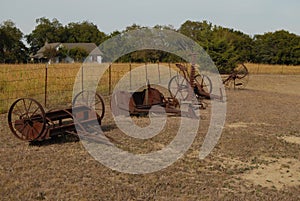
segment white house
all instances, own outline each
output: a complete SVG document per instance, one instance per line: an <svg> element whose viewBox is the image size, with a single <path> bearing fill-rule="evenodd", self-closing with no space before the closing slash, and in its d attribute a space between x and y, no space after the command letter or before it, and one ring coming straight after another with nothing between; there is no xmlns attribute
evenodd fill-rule
<svg viewBox="0 0 300 201"><path fill-rule="evenodd" d="M45 45L37 51L38 52L30 57L33 59L44 60L48 59L44 56L44 52L48 49L54 49L57 51L58 51L62 48L67 48L65 49L70 50L74 48L81 48L85 50L89 54L88 57L85 58L85 62L92 62L101 63L102 61L102 54L100 50L96 45L95 43L45 43ZM74 62L74 59L69 56L65 57L67 58L62 58L56 57L51 60L56 63L58 63L60 61L70 63Z"/></svg>

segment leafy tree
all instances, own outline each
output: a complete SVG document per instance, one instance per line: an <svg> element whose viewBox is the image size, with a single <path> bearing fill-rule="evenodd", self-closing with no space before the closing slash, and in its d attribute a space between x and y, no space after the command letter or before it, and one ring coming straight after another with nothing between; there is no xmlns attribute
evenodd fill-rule
<svg viewBox="0 0 300 201"><path fill-rule="evenodd" d="M178 57L171 54L170 53L158 50L148 49L143 49L145 50L141 50L137 51L124 55L120 58L118 58L117 62L143 62L141 63L148 62L159 62L157 61L163 62L174 61L178 61L180 60ZM125 40L120 42L120 45L121 43L124 49L125 49L136 42L135 39L128 38ZM145 27L135 24L132 25L127 27L126 28L121 34L127 32L145 28ZM175 30L171 25L165 26L160 25L156 25L154 28L162 30L171 30L175 31ZM145 32L145 38L147 33L148 32ZM116 47L114 48L118 48L120 47Z"/></svg>
<svg viewBox="0 0 300 201"><path fill-rule="evenodd" d="M300 64L299 59L300 53L299 49L300 45L300 36L295 35L288 32L288 31L281 30L273 33L269 32L262 35L254 35L254 62L260 63L277 64L291 64L296 65Z"/></svg>
<svg viewBox="0 0 300 201"><path fill-rule="evenodd" d="M176 31L176 29L171 25L156 25L152 28L163 30L169 30Z"/></svg>
<svg viewBox="0 0 300 201"><path fill-rule="evenodd" d="M75 47L75 48L70 49L68 53L68 55L72 58L77 62L79 61L83 61L89 54L88 53L85 49L79 47Z"/></svg>
<svg viewBox="0 0 300 201"><path fill-rule="evenodd" d="M251 60L252 44L252 40L249 36L244 34L241 32L226 28L220 27L215 26L212 33L212 40L207 51L209 55L211 55L212 60L214 61L220 72L228 73L240 63Z"/></svg>
<svg viewBox="0 0 300 201"><path fill-rule="evenodd" d="M5 63L15 63L26 62L26 61L28 57L26 53L27 48L26 47L22 41L23 37L23 33L18 29L12 21L8 20L9 21L4 21L0 26L0 62Z"/></svg>
<svg viewBox="0 0 300 201"><path fill-rule="evenodd" d="M233 29L224 28L219 26L214 26L206 21L200 22L194 22L189 20L182 24L178 31L196 41L199 45L203 47L210 56L218 68L222 72L230 72L237 64L251 59L252 44L252 40L249 36L238 31L234 31Z"/></svg>
<svg viewBox="0 0 300 201"><path fill-rule="evenodd" d="M132 26L127 26L125 30L121 32L124 32L136 30L143 28L146 28L144 27L143 27L134 23L135 24L130 25Z"/></svg>
<svg viewBox="0 0 300 201"><path fill-rule="evenodd" d="M188 37L199 43L200 47L201 46L207 51L211 45L213 28L212 24L207 22L208 21L198 22L194 22L189 20L184 23L181 26L178 31L182 34L186 35Z"/></svg>
<svg viewBox="0 0 300 201"><path fill-rule="evenodd" d="M66 40L65 29L59 21L55 18L51 21L45 17L41 17L43 18L36 19L37 26L35 28L31 33L25 36L28 44L30 45L30 52L33 53L37 52L46 42L50 43L57 42L63 42Z"/></svg>
<svg viewBox="0 0 300 201"><path fill-rule="evenodd" d="M65 48L66 47L62 47L58 49L60 50L57 51L57 56L62 59L67 57L68 55L69 57L69 49Z"/></svg>
<svg viewBox="0 0 300 201"><path fill-rule="evenodd" d="M102 32L98 30L97 26L92 23L85 21L81 23L70 23L66 26L64 26L55 18L51 21L44 17L43 17L36 20L37 25L34 30L30 34L26 35L27 42L30 46L30 53L36 53L46 42L51 43L58 42L67 43L71 43L90 42L95 43L98 45L105 39L106 35Z"/></svg>
<svg viewBox="0 0 300 201"><path fill-rule="evenodd" d="M99 30L96 25L87 21L85 21L81 23L69 23L66 27L66 42L72 43L85 42L92 42L97 44L95 45L98 45L103 42L106 37L105 33L104 33L100 31Z"/></svg>
<svg viewBox="0 0 300 201"><path fill-rule="evenodd" d="M58 52L55 48L49 47L50 48L46 48L43 54L44 54L44 58L45 57L50 61L51 61L56 57L58 56Z"/></svg>
<svg viewBox="0 0 300 201"><path fill-rule="evenodd" d="M212 23L205 21L200 22L187 20L180 27L177 31L189 37L195 41L206 50L221 72L230 72L238 63L245 62L250 62L274 64L300 65L300 36L288 32L284 30L273 32L269 32L262 35L256 35L252 38L248 35L241 32L219 26L212 25ZM0 62L12 63L19 62L26 62L30 53L35 53L46 43L61 42L63 43L92 42L98 45L105 40L126 32L143 28L141 25L133 24L122 31L117 30L108 35L100 31L95 24L87 21L76 23L70 23L64 27L56 18L50 20L44 17L36 19L37 25L31 33L25 36L27 42L30 46L29 51L22 42L23 34L11 20L5 21L0 25ZM155 50L142 50L130 53L119 58L117 62L154 62L158 61L171 62L176 62L181 60L178 56L170 54L166 52ZM48 58L52 58L56 56L63 58L67 55L73 56L76 60L80 60L87 56L84 50L77 49L71 50L60 50L58 51L49 49L45 53ZM123 47L125 51L134 41L120 37L118 44L107 44L104 48L106 55L103 55L103 61L111 61L114 57L113 49ZM154 28L162 30L171 30L176 31L172 25L156 25Z"/></svg>

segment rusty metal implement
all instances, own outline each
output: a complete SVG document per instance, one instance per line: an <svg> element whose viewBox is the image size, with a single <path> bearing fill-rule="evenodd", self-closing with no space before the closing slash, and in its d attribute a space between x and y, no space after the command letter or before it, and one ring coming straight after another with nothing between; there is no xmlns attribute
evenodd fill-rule
<svg viewBox="0 0 300 201"><path fill-rule="evenodd" d="M41 141L55 136L67 134L76 134L77 132L76 127L81 128L80 130L84 131L85 125L97 121L100 125L104 115L105 109L103 98L98 94L93 94L87 91L83 91L75 96L73 103L78 102L79 98L81 103L69 108L53 110L45 112L44 108L42 106L38 101L32 98L20 98L13 102L9 110L8 117L8 124L11 131L18 139L26 141ZM92 102L90 97L95 98Z"/></svg>

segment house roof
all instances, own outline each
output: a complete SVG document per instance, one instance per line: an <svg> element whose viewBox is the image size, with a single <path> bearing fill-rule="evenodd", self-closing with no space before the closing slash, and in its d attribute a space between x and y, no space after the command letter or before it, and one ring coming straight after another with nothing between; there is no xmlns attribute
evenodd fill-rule
<svg viewBox="0 0 300 201"><path fill-rule="evenodd" d="M85 49L90 55L102 55L102 54L100 50L96 45L95 43L46 43L43 47L38 50L36 54L31 57L36 58L41 59L39 58L44 58L44 53L46 49L50 49L50 48L54 49L64 47L67 49L72 49L77 47Z"/></svg>

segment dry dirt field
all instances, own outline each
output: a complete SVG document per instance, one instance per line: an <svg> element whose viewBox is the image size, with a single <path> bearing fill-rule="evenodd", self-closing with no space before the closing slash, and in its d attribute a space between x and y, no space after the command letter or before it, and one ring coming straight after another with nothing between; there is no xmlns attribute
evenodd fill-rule
<svg viewBox="0 0 300 201"><path fill-rule="evenodd" d="M201 111L202 126L193 144L183 157L170 166L160 171L152 173L135 175L118 172L110 169L93 159L80 142L75 142L70 138L61 138L35 144L20 141L11 134L7 126L6 115L0 115L0 200L136 200L300 200L300 97L300 75L251 75L248 85L245 90L227 90L227 110L226 123L221 137L217 145L208 157L203 160L199 160L198 155L209 120L209 109ZM121 148L136 153L145 153L158 150L169 143L176 133L177 117L169 117L163 133L148 140L136 140L124 135L115 125L110 116L106 114L103 124L103 129ZM133 119L137 124L146 125L149 120L144 117Z"/></svg>

